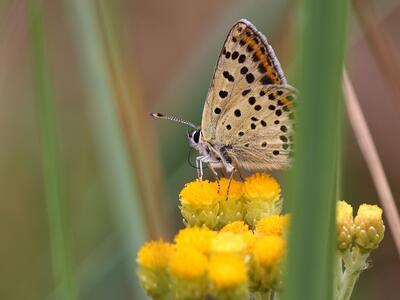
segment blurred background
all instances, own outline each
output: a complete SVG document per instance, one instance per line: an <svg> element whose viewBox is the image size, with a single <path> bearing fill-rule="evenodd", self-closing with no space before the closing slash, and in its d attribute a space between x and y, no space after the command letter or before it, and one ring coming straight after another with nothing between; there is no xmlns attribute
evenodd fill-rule
<svg viewBox="0 0 400 300"><path fill-rule="evenodd" d="M286 0L244 1L221 0L185 1L181 0L159 1L122 0L112 1L36 1L0 0L0 225L0 299L56 299L60 286L52 274L66 257L73 267L58 273L76 278L71 289L77 291L78 299L145 299L135 276L136 249L147 240L161 238L170 240L182 224L178 208L178 193L186 182L195 178L196 172L188 162L189 149L185 137L185 128L176 124L149 119L147 112L153 111L173 114L198 124L216 60L230 26L240 18L249 19L267 36L291 81L296 38L295 2ZM400 165L398 155L400 151L400 75L399 60L400 38L400 2L395 0L353 0L350 11L346 64L372 133L395 197L400 198ZM379 249L372 254L371 267L362 274L353 299L398 299L398 280L400 276L400 262L389 229ZM362 202L380 204L372 180L352 132L344 115L342 198L356 206Z"/></svg>

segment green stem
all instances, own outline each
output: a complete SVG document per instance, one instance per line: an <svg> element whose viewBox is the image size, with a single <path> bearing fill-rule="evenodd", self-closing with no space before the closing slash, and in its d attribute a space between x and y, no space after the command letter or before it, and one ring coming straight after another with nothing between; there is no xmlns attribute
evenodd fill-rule
<svg viewBox="0 0 400 300"><path fill-rule="evenodd" d="M335 264L336 264L335 273L335 298L336 298L339 291L340 286L343 274L343 264L342 253L338 251L336 255L336 259Z"/></svg>
<svg viewBox="0 0 400 300"><path fill-rule="evenodd" d="M361 272L364 268L365 263L370 253L363 254L358 252L352 262L351 266L347 266L342 278L341 282L338 296L336 300L349 300L351 296L356 282Z"/></svg>

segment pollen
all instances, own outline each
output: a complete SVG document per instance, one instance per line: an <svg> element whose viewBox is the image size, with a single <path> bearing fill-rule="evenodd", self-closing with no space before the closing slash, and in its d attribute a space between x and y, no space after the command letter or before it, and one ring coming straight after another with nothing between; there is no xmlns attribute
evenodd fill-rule
<svg viewBox="0 0 400 300"><path fill-rule="evenodd" d="M172 274L179 277L191 279L198 278L205 274L207 267L208 262L206 256L198 251L192 248L183 248L185 249L178 248L171 256L169 264L169 268Z"/></svg>
<svg viewBox="0 0 400 300"><path fill-rule="evenodd" d="M178 248L193 248L202 253L208 254L210 247L211 242L213 238L217 235L217 232L211 230L206 227L200 227L188 227L179 231L175 238L175 241Z"/></svg>
<svg viewBox="0 0 400 300"><path fill-rule="evenodd" d="M214 182L210 182L207 180L201 181L197 179L193 182L187 183L180 193L179 198L182 205L190 206L194 209L201 209L205 207L213 205L217 203L219 199L218 188L217 184Z"/></svg>
<svg viewBox="0 0 400 300"><path fill-rule="evenodd" d="M257 261L262 265L267 266L271 266L276 264L280 262L284 255L286 248L285 240L282 237L273 235L274 236L266 236L258 240L257 241L254 246L254 256Z"/></svg>
<svg viewBox="0 0 400 300"><path fill-rule="evenodd" d="M286 231L288 227L290 219L290 217L287 213L286 215L274 215L268 216L264 218L257 222L255 231L256 235L263 236L273 235L282 236Z"/></svg>
<svg viewBox="0 0 400 300"><path fill-rule="evenodd" d="M142 246L138 253L137 258L137 263L141 266L153 270L161 270L167 266L171 255L175 249L174 245L161 241L152 241L147 243Z"/></svg>
<svg viewBox="0 0 400 300"><path fill-rule="evenodd" d="M212 257L209 264L209 268L208 275L211 282L219 289L223 289L235 287L239 286L247 282L247 271L246 266L241 256L234 254L219 254Z"/></svg>

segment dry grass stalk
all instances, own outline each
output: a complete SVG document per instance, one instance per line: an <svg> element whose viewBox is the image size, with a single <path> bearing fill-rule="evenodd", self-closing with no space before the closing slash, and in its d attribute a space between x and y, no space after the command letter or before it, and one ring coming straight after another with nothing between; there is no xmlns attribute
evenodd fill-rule
<svg viewBox="0 0 400 300"><path fill-rule="evenodd" d="M395 242L398 254L400 255L400 219L394 198L392 193L380 159L375 145L370 132L353 87L346 71L345 70L343 77L344 81L343 88L348 117L360 148L368 167L384 210L393 238Z"/></svg>

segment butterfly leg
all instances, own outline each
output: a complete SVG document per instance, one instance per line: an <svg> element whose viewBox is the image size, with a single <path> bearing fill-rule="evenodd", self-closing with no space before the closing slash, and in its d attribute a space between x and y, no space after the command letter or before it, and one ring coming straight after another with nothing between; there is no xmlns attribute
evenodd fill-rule
<svg viewBox="0 0 400 300"><path fill-rule="evenodd" d="M198 177L201 181L203 178L203 162L207 161L210 157L207 155L201 155L197 157L196 158L196 163L198 175Z"/></svg>
<svg viewBox="0 0 400 300"><path fill-rule="evenodd" d="M217 182L218 188L218 193L220 193L220 180L219 176L217 172L211 164L209 164L209 169L211 170L215 177Z"/></svg>
<svg viewBox="0 0 400 300"><path fill-rule="evenodd" d="M236 170L237 170L236 168L232 166L233 167L229 177L228 185L227 186L226 201L228 201L228 198L230 189L231 183L233 179L233 176Z"/></svg>
<svg viewBox="0 0 400 300"><path fill-rule="evenodd" d="M198 178L202 181L203 177L203 166L202 161L204 158L204 156L198 156L196 159L196 165L198 165L198 169L197 170L198 174Z"/></svg>
<svg viewBox="0 0 400 300"><path fill-rule="evenodd" d="M196 163L197 177L200 178L201 178L200 171L200 166L199 157L196 157Z"/></svg>

